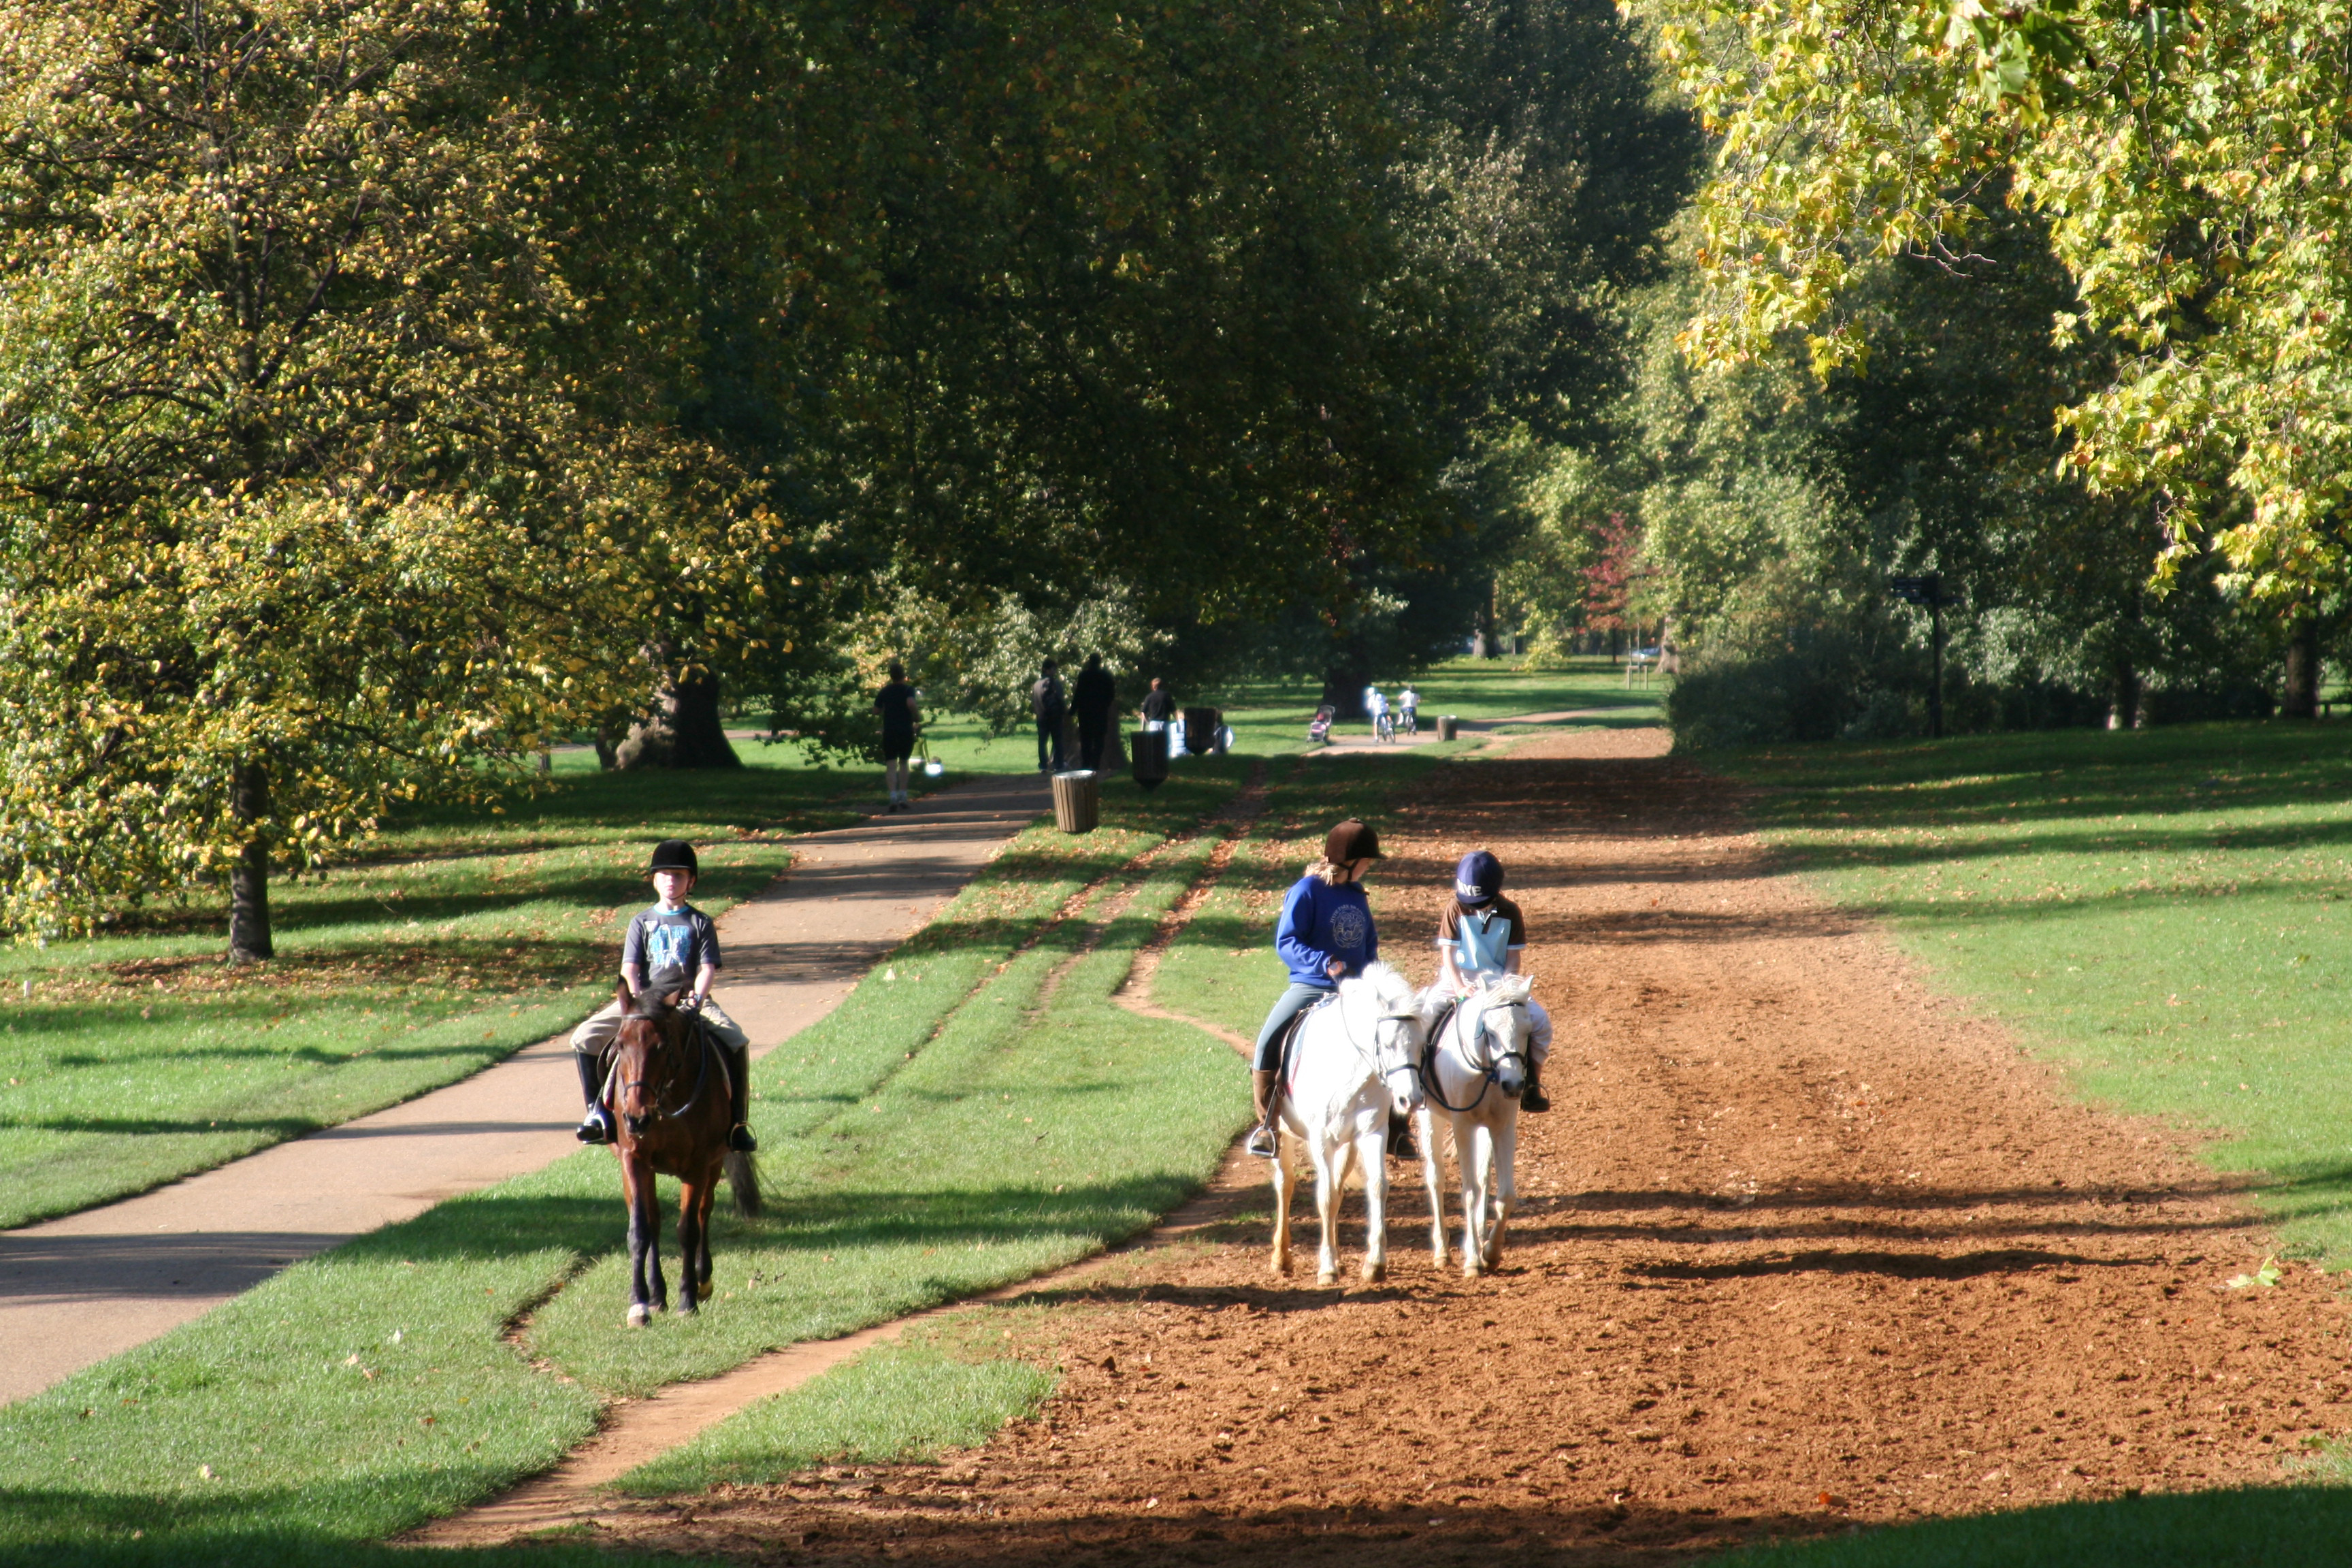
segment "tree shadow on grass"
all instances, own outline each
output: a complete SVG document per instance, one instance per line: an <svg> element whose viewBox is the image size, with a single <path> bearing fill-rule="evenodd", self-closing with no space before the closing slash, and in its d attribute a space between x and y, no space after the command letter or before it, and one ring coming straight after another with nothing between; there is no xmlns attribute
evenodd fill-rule
<svg viewBox="0 0 2352 1568"><path fill-rule="evenodd" d="M372 1544L368 1538L388 1535L500 1489L514 1478L508 1472L466 1463L456 1454L425 1483L411 1476L358 1479L299 1489L240 1487L226 1479L208 1489L100 1490L0 1485L0 1568L52 1568L67 1563L100 1568L187 1568L218 1563L299 1568L415 1568L423 1561L461 1568L590 1568L635 1560L593 1545L539 1542L519 1548L436 1551L425 1559L414 1549ZM289 1517L348 1519L351 1528L306 1530L285 1523ZM396 1487L412 1496L386 1496Z"/></svg>
<svg viewBox="0 0 2352 1568"><path fill-rule="evenodd" d="M1064 1191L1035 1185L894 1191L832 1191L806 1196L772 1191L760 1218L740 1216L722 1202L714 1230L714 1247L758 1247L821 1255L861 1248L1003 1247L1078 1236L1118 1239L1140 1230L1198 1190L1200 1183L1171 1172L1101 1183L1064 1184ZM615 1170L609 1193L520 1194L495 1192L465 1195L410 1220L348 1241L334 1256L353 1264L472 1262L534 1255L554 1247L593 1258L624 1250L625 1219ZM664 1181L665 1226L675 1223L676 1187Z"/></svg>

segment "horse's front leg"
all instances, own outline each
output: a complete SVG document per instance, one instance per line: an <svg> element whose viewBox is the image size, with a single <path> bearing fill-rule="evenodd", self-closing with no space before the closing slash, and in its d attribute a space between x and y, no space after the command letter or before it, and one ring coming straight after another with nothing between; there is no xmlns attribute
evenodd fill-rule
<svg viewBox="0 0 2352 1568"><path fill-rule="evenodd" d="M1363 1172L1367 1228L1367 1254L1361 1268L1361 1279L1370 1283L1385 1279L1386 1117L1374 1131L1359 1138L1355 1155Z"/></svg>
<svg viewBox="0 0 2352 1568"><path fill-rule="evenodd" d="M1448 1247L1443 1222L1442 1170L1434 1133L1437 1123L1433 1112L1425 1105L1418 1114L1422 1152L1422 1168L1430 1205L1430 1232L1432 1253L1436 1265L1442 1268L1448 1260Z"/></svg>
<svg viewBox="0 0 2352 1568"><path fill-rule="evenodd" d="M1337 1282L1337 1231L1343 1204L1347 1158L1354 1143L1340 1143L1335 1150L1327 1136L1318 1140L1314 1149L1318 1187L1317 1197L1320 1226L1318 1284L1328 1286Z"/></svg>
<svg viewBox="0 0 2352 1568"><path fill-rule="evenodd" d="M1292 1268L1290 1207L1297 1180L1297 1173L1293 1154L1297 1144L1287 1146L1278 1131L1276 1158L1272 1163L1274 1216L1272 1269L1277 1276L1288 1276Z"/></svg>
<svg viewBox="0 0 2352 1568"><path fill-rule="evenodd" d="M681 1296L679 1309L681 1315L698 1314L700 1293L696 1267L702 1248L703 1183L682 1177L678 1220L679 1253L681 1274Z"/></svg>
<svg viewBox="0 0 2352 1568"><path fill-rule="evenodd" d="M644 1327L651 1314L647 1287L647 1261L658 1219L652 1199L654 1178L647 1160L633 1149L623 1160L625 1198L628 1212L627 1244L630 1264L630 1303L626 1319L631 1327Z"/></svg>
<svg viewBox="0 0 2352 1568"><path fill-rule="evenodd" d="M1491 1131L1482 1122L1471 1120L1463 1129L1455 1149L1465 1219L1465 1237L1461 1251L1464 1277L1475 1278L1482 1272L1485 1259L1486 1205L1491 1148Z"/></svg>
<svg viewBox="0 0 2352 1568"><path fill-rule="evenodd" d="M1517 1116L1515 1107L1507 1110L1495 1131L1495 1149L1489 1182L1494 1205L1494 1215L1486 1240L1486 1258L1488 1268L1498 1267L1507 1226L1516 1209L1515 1167Z"/></svg>
<svg viewBox="0 0 2352 1568"><path fill-rule="evenodd" d="M701 1187L701 1200L698 1214L698 1256L695 1261L695 1278L701 1300L709 1300L712 1294L713 1264L711 1244L711 1221L718 1187L719 1172L715 1170Z"/></svg>

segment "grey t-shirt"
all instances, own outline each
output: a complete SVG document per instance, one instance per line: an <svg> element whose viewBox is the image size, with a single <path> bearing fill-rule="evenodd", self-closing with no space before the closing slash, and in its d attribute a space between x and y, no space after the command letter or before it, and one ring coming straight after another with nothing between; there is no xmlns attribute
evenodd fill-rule
<svg viewBox="0 0 2352 1568"><path fill-rule="evenodd" d="M657 971L681 970L689 984L704 964L719 969L722 963L714 922L701 911L688 904L672 912L656 904L634 917L625 935L622 955L623 966L637 965L649 975Z"/></svg>

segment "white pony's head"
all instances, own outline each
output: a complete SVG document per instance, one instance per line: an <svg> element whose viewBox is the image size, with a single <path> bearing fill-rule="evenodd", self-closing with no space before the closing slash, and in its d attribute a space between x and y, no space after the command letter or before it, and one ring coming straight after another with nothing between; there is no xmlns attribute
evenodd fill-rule
<svg viewBox="0 0 2352 1568"><path fill-rule="evenodd" d="M1418 1069L1426 1031L1415 990L1400 972L1378 961L1366 965L1360 975L1343 979L1339 984L1340 1005L1349 1008L1355 1021L1369 1033L1382 1077L1394 1099L1394 1109L1402 1115L1419 1110L1423 1099Z"/></svg>
<svg viewBox="0 0 2352 1568"><path fill-rule="evenodd" d="M1475 990L1462 1004L1465 1013L1465 1037L1472 1039L1471 1059L1492 1071L1496 1088L1507 1096L1517 1096L1525 1089L1531 1026L1527 1005L1531 998L1532 978L1522 974L1481 977Z"/></svg>

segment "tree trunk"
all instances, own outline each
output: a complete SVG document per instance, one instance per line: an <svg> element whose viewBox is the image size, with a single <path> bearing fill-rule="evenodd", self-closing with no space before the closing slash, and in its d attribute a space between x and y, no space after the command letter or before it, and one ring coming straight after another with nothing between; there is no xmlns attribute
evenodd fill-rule
<svg viewBox="0 0 2352 1568"><path fill-rule="evenodd" d="M624 769L657 767L677 769L734 768L742 765L724 732L719 711L720 680L715 674L698 670L656 689L653 715L636 725L615 750L615 765Z"/></svg>
<svg viewBox="0 0 2352 1568"><path fill-rule="evenodd" d="M2117 662L2111 678L2111 709L2106 726L2111 730L2131 730L2138 727L2142 684L2138 671L2129 662Z"/></svg>
<svg viewBox="0 0 2352 1568"><path fill-rule="evenodd" d="M2281 716L2292 719L2314 719L2317 717L2322 669L2320 624L2317 616L2300 611L2293 621L2286 653Z"/></svg>
<svg viewBox="0 0 2352 1568"><path fill-rule="evenodd" d="M1362 694L1370 680L1370 675L1360 666L1328 667L1323 681L1320 701L1333 706L1341 723L1363 717Z"/></svg>
<svg viewBox="0 0 2352 1568"><path fill-rule="evenodd" d="M265 832L256 825L232 870L228 957L232 963L263 963L274 957L268 895L268 851ZM233 778L233 816L241 822L260 824L269 814L267 764L253 759L237 764Z"/></svg>

